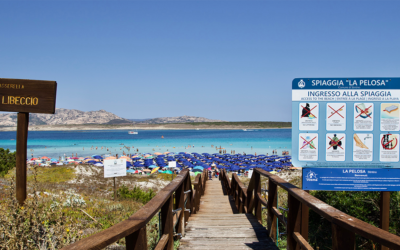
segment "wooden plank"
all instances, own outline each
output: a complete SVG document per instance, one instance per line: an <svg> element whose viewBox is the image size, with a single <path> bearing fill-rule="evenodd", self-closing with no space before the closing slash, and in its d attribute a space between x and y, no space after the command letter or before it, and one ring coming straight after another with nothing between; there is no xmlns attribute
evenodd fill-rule
<svg viewBox="0 0 400 250"><path fill-rule="evenodd" d="M32 113L40 113L55 114L57 82L53 81L30 80L24 79L10 79L0 78L0 111L2 111Z"/></svg>
<svg viewBox="0 0 400 250"><path fill-rule="evenodd" d="M154 250L163 250L167 244L169 239L169 235L167 234L163 234L159 241Z"/></svg>
<svg viewBox="0 0 400 250"><path fill-rule="evenodd" d="M220 182L208 181L204 194L200 202L200 210L189 218L185 237L181 239L181 245L178 249L227 249L231 250L238 249L271 249L278 250L276 246L268 236L268 231L260 224L258 219L253 214L234 214L232 208L233 204L231 198L223 194L222 190L222 186ZM237 188L237 191L242 192L240 183L237 180L232 182L232 188ZM247 198L247 190L245 195L238 193L237 196L244 200ZM244 207L247 202L243 201L240 206Z"/></svg>
<svg viewBox="0 0 400 250"><path fill-rule="evenodd" d="M300 233L296 232L295 232L293 236L297 243L301 246L302 250L314 250L305 239L304 239Z"/></svg>
<svg viewBox="0 0 400 250"><path fill-rule="evenodd" d="M27 153L28 126L29 120L29 113L18 113L17 120L17 131L16 154L16 197L20 205L22 206L27 196L27 169L26 165Z"/></svg>
<svg viewBox="0 0 400 250"><path fill-rule="evenodd" d="M287 226L287 222L286 219L275 206L274 208L273 206L272 210L273 214L279 219L279 223L280 221L285 227Z"/></svg>

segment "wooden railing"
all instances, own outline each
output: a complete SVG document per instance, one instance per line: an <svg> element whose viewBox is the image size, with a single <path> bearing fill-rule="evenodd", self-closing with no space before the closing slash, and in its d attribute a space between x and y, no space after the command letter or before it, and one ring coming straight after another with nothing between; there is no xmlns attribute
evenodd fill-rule
<svg viewBox="0 0 400 250"><path fill-rule="evenodd" d="M292 250L301 248L309 250L313 249L308 242L308 218L309 208L332 223L332 250L355 250L355 234L364 237L391 249L400 249L400 237L383 230L344 213L325 203L299 188L289 183L275 175L261 169L254 169L249 185L246 189L236 174L232 174L231 180L224 169L221 172L220 177L229 195L234 197L236 206L240 213L252 213L261 223L262 217L262 209L267 208L267 225L271 238L274 239L276 234L276 228L277 219L286 227L287 235L287 249ZM288 192L288 214L287 218L278 210L277 206L278 186L282 188ZM267 200L262 197L261 192L261 176L268 177L268 195Z"/></svg>
<svg viewBox="0 0 400 250"><path fill-rule="evenodd" d="M183 236L186 223L189 217L192 213L196 213L199 209L200 199L204 192L208 175L207 169L203 173L197 175L192 187L189 170L185 169L178 174L173 181L164 188L151 200L138 211L127 219L105 230L63 248L64 250L81 249L102 249L111 244L125 237L127 250L137 249L138 250L147 249L146 224L161 210L161 236L155 249L160 250L162 249L173 250L174 237Z"/></svg>

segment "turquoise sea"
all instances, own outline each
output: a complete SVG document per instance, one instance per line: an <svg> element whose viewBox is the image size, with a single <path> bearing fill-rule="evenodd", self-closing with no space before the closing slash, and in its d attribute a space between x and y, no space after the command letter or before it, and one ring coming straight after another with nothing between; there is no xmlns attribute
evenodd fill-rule
<svg viewBox="0 0 400 250"><path fill-rule="evenodd" d="M85 131L29 131L28 136L28 157L48 156L54 158L65 155L70 156L77 153L78 157L109 153L122 155L123 151L128 154L133 153L138 149L140 153L171 152L186 152L209 153L217 153L215 146L225 148L228 154L234 149L236 153L267 154L271 155L273 150L277 150L279 155L284 151L291 153L291 129L261 129L248 131L238 130L139 130L137 135L132 135L128 134L128 130L107 130ZM16 132L0 132L0 148L8 148L13 152L16 148ZM129 147L130 151L123 147Z"/></svg>

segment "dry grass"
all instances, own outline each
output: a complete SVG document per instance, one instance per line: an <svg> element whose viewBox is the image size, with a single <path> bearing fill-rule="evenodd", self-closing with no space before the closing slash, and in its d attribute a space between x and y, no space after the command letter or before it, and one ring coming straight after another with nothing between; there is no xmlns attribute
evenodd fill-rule
<svg viewBox="0 0 400 250"><path fill-rule="evenodd" d="M7 178L0 179L0 249L57 249L100 231L126 219L140 209L144 204L131 200L113 201L113 183L112 178L104 179L103 170L98 168L86 166L80 168L76 167L38 168L30 168L28 176L28 197L23 207L19 206L15 198L14 185L15 171L10 173ZM148 176L140 176L136 175L118 178L117 182L119 185L126 184L130 186L140 185L145 186L149 183L156 187L155 192L163 188L170 181L164 180L168 177L154 175ZM158 237L158 216L156 216L147 224L148 245L150 249L154 248ZM121 240L109 247L109 249L117 249L125 244L125 239ZM61 173L72 173L72 176L64 176L60 181L54 177Z"/></svg>

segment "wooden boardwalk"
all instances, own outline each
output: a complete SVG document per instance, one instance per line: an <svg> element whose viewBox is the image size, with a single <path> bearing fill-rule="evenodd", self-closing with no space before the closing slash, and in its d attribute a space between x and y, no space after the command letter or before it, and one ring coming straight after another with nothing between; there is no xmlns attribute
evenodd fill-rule
<svg viewBox="0 0 400 250"><path fill-rule="evenodd" d="M252 214L238 214L234 204L233 198L226 195L225 196L221 181L213 177L213 181L207 181L204 197L201 198L200 209L196 214L192 214L189 219L188 224L185 230L185 237L180 240L181 244L179 248L183 250L188 249L226 249L230 250L243 249L278 249L275 244L268 236L268 232L257 220Z"/></svg>

